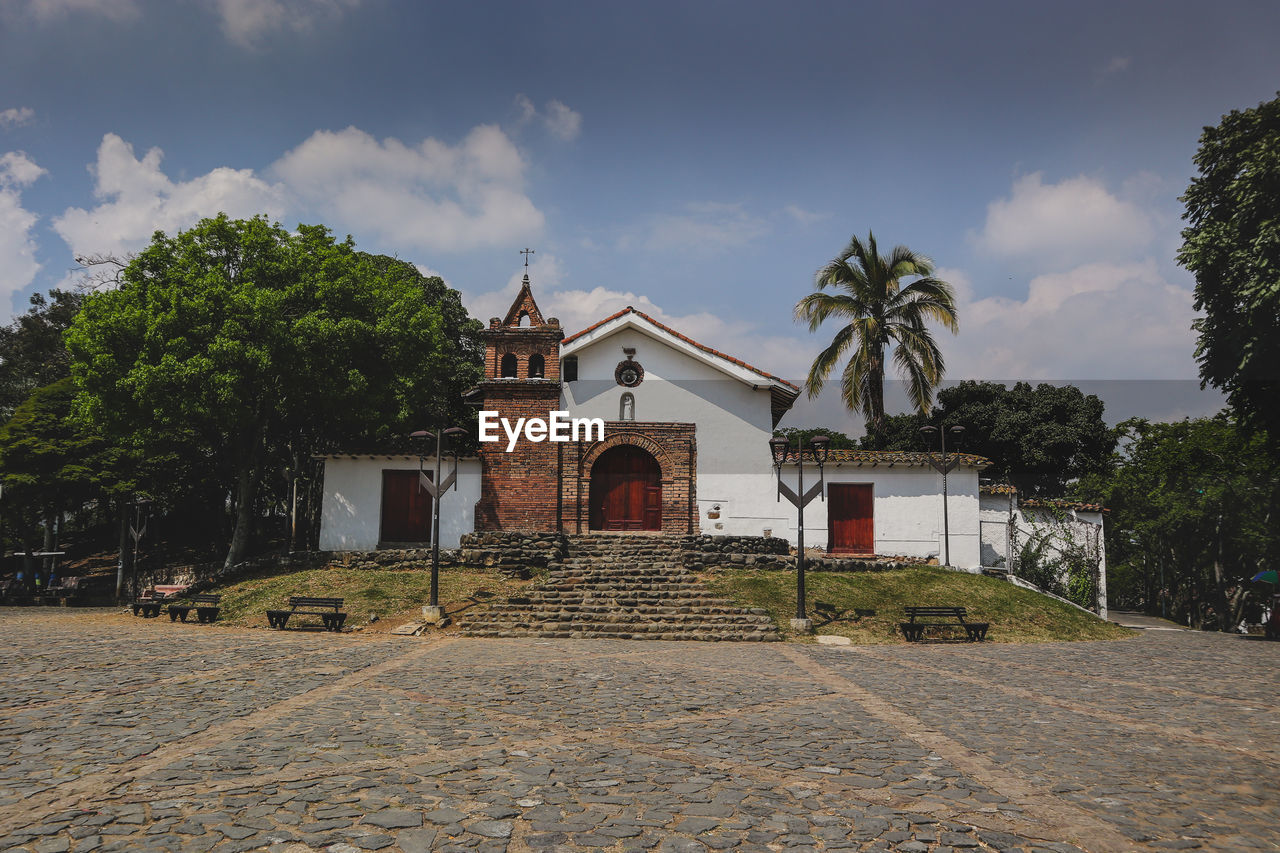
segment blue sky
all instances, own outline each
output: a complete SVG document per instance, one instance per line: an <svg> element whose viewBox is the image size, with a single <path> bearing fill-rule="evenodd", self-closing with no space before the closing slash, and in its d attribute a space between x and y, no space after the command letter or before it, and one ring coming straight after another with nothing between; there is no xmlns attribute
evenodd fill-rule
<svg viewBox="0 0 1280 853"><path fill-rule="evenodd" d="M430 3L350 0L0 0L0 313L24 310L28 294L70 281L76 255L136 251L157 227L172 232L219 211L328 225L366 250L397 255L444 276L481 320L502 311L514 292L524 246L536 248L531 274L545 313L559 315L570 332L629 304L772 372L798 377L831 330L813 336L791 320L791 307L812 285L812 273L858 232L929 254L960 293L960 335L941 332L950 377L1165 381L1185 391L1194 377L1191 280L1175 263L1181 206L1200 130L1231 109L1256 105L1280 89L1280 8L1271 3L1095 3Z"/></svg>

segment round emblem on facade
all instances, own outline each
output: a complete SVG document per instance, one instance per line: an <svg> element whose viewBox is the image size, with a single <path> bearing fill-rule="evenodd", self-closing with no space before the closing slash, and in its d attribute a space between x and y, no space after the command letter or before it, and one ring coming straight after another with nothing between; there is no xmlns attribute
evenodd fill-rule
<svg viewBox="0 0 1280 853"><path fill-rule="evenodd" d="M615 378L618 384L627 387L634 387L638 385L643 381L644 373L643 367L637 362L628 359L619 363L615 371Z"/></svg>

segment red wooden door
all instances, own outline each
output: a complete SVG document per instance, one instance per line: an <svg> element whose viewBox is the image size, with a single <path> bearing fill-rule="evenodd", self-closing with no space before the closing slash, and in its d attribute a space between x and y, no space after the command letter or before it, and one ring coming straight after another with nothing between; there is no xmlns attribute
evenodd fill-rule
<svg viewBox="0 0 1280 853"><path fill-rule="evenodd" d="M874 554L873 488L872 484L828 484L828 551L869 555Z"/></svg>
<svg viewBox="0 0 1280 853"><path fill-rule="evenodd" d="M661 530L661 476L659 466L652 456L640 448L623 445L605 451L593 464L590 497L590 525L592 529L613 530Z"/></svg>
<svg viewBox="0 0 1280 853"><path fill-rule="evenodd" d="M420 486L418 470L383 470L382 508L380 540L384 542L429 542L431 537L432 501L430 494Z"/></svg>

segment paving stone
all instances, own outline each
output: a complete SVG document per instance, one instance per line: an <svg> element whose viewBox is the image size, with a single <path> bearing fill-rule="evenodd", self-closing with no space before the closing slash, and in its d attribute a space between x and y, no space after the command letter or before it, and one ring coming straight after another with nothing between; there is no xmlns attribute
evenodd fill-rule
<svg viewBox="0 0 1280 853"><path fill-rule="evenodd" d="M422 813L405 810L392 810L388 809L364 816L363 822L386 829L418 827L423 823Z"/></svg>
<svg viewBox="0 0 1280 853"><path fill-rule="evenodd" d="M470 832L490 838L508 838L512 835L513 826L510 821L502 821L482 820L470 824L467 828Z"/></svg>
<svg viewBox="0 0 1280 853"><path fill-rule="evenodd" d="M15 757L0 772L0 849L69 844L69 849L221 851L306 848L507 850L521 843L533 849L863 849L929 853L983 849L1079 853L1071 843L1043 841L1039 801L1010 800L997 781L966 773L907 734L909 721L933 730L1085 820L1110 828L1137 849L1263 850L1280 848L1280 829L1262 816L1275 788L1268 772L1280 759L1266 714L1280 688L1266 645L1186 632L1110 643L840 648L789 646L832 679L803 671L775 644L562 639L464 640L433 650L412 639L216 630L25 608L0 610L0 629L16 651L0 660L0 742ZM25 804L95 774L111 780L112 799L45 811ZM838 688L842 678L900 711L904 723L878 717ZM184 738L245 718L249 727L183 754ZM178 751L168 766L141 771L158 738ZM305 711L273 712L274 703L319 688ZM374 682L343 681L361 668L394 661ZM899 811L859 799L858 791L895 797ZM604 623L635 632L619 613L605 613ZM46 655L77 663L50 671ZM929 695L929 702L901 702L903 696Z"/></svg>

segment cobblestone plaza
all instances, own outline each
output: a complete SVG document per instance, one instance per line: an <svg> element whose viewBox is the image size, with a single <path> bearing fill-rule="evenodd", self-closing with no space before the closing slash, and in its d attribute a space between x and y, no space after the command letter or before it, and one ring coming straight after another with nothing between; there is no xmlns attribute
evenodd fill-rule
<svg viewBox="0 0 1280 853"><path fill-rule="evenodd" d="M1280 645L1236 637L1150 630L1128 641L1041 645L954 644L890 647L517 639L419 638L254 630L140 620L105 612L11 609L1 612L0 849L37 851L182 850L186 851L659 850L1137 851L1199 848L1224 851L1280 849Z"/></svg>

